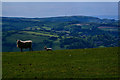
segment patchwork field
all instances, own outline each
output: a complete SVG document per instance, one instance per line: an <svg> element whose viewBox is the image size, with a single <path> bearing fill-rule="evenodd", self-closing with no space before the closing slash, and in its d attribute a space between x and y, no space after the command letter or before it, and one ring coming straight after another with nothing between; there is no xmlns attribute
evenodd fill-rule
<svg viewBox="0 0 120 80"><path fill-rule="evenodd" d="M3 52L2 60L3 62L2 66L3 74L2 74L3 79L14 78L30 78L34 79L43 78L47 79L62 78L62 79L65 78L119 78L120 76L118 73L118 67L120 67L118 64L118 48L120 47L111 47L107 48L102 48L84 49L80 49L64 50L42 51L24 52Z"/></svg>

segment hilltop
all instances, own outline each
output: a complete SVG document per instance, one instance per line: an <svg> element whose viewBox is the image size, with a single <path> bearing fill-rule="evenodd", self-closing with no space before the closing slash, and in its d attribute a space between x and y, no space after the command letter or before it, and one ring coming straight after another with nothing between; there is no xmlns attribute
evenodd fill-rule
<svg viewBox="0 0 120 80"><path fill-rule="evenodd" d="M2 63L3 69L2 67L3 72L2 74L3 80L6 78L8 79L11 78L9 79L15 78L13 79L20 78L29 78L36 79L40 78L49 79L54 79L60 78L58 79L71 78L115 78L113 79L118 78L120 77L118 69L119 65L118 64L118 59L119 47L111 47L107 48L103 48L85 49L78 49L64 50L46 51L42 51L24 52L3 52L3 54L2 59L3 57Z"/></svg>

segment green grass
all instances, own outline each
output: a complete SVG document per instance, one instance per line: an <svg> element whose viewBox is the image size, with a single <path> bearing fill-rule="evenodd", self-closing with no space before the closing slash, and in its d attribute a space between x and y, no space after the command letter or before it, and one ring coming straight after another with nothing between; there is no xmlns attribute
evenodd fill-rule
<svg viewBox="0 0 120 80"><path fill-rule="evenodd" d="M104 28L100 30L107 31L118 31L118 28Z"/></svg>
<svg viewBox="0 0 120 80"><path fill-rule="evenodd" d="M51 30L51 28L49 27L44 27L46 26L42 27L43 28L47 30Z"/></svg>
<svg viewBox="0 0 120 80"><path fill-rule="evenodd" d="M42 41L49 38L46 36L40 36L29 34L27 34L23 33L25 34L15 33L17 34L12 34L12 35L7 37L6 40L9 40L6 42L11 43L16 43L17 38L18 39L25 40L32 40L32 41L37 43L42 42L44 42Z"/></svg>
<svg viewBox="0 0 120 80"><path fill-rule="evenodd" d="M31 34L44 36L55 37L59 37L56 35L52 35L48 33L41 33L29 31L20 31L23 33Z"/></svg>
<svg viewBox="0 0 120 80"><path fill-rule="evenodd" d="M119 68L118 61L118 47L110 47L108 48L100 48L86 49L82 49L64 50L46 51L42 51L24 52L3 52L3 57L2 55L3 60L2 67L3 65L2 71L3 69L3 79L8 78L116 78L120 77L118 74L118 66Z"/></svg>

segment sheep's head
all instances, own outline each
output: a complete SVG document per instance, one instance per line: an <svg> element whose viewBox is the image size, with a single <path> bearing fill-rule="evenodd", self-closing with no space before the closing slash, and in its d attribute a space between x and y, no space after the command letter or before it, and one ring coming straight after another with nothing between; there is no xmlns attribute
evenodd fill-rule
<svg viewBox="0 0 120 80"><path fill-rule="evenodd" d="M46 45L45 47L44 45L44 49L47 49Z"/></svg>
<svg viewBox="0 0 120 80"><path fill-rule="evenodd" d="M17 40L17 47L19 47L19 42L20 44L21 40Z"/></svg>
<svg viewBox="0 0 120 80"><path fill-rule="evenodd" d="M21 43L21 40L17 40L17 45L20 41Z"/></svg>

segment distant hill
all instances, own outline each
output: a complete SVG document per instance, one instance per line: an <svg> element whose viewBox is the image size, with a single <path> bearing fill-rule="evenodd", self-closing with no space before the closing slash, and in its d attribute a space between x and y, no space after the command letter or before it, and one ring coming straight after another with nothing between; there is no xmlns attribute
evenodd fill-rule
<svg viewBox="0 0 120 80"><path fill-rule="evenodd" d="M2 30L3 34L2 33L3 38L2 39L3 43L2 44L3 48L3 52L12 52L19 51L18 47L17 49L16 46L16 41L17 39L26 40L32 40L33 42L33 49L36 51L45 49L43 47L45 46L53 48L54 50L71 49L91 48L106 47L114 47L119 46L119 39L120 41L118 34L119 31L118 30L119 28L118 21L113 19L100 19L95 17L87 16L65 16L63 17L59 17L41 18L30 18L12 17L2 17L2 22L3 22L2 26Z"/></svg>
<svg viewBox="0 0 120 80"><path fill-rule="evenodd" d="M119 47L110 47L108 48L103 48L85 49L81 49L63 50L46 51L42 51L24 52L3 52L2 55L2 76L3 80L10 79L30 79L28 78L33 79L57 79L55 78L64 79L70 79L90 78L104 78L102 79L114 78L115 80L119 78L120 77L118 67L119 67L118 63Z"/></svg>
<svg viewBox="0 0 120 80"><path fill-rule="evenodd" d="M97 15L96 17L100 18L101 19L113 19L118 20L118 15Z"/></svg>

